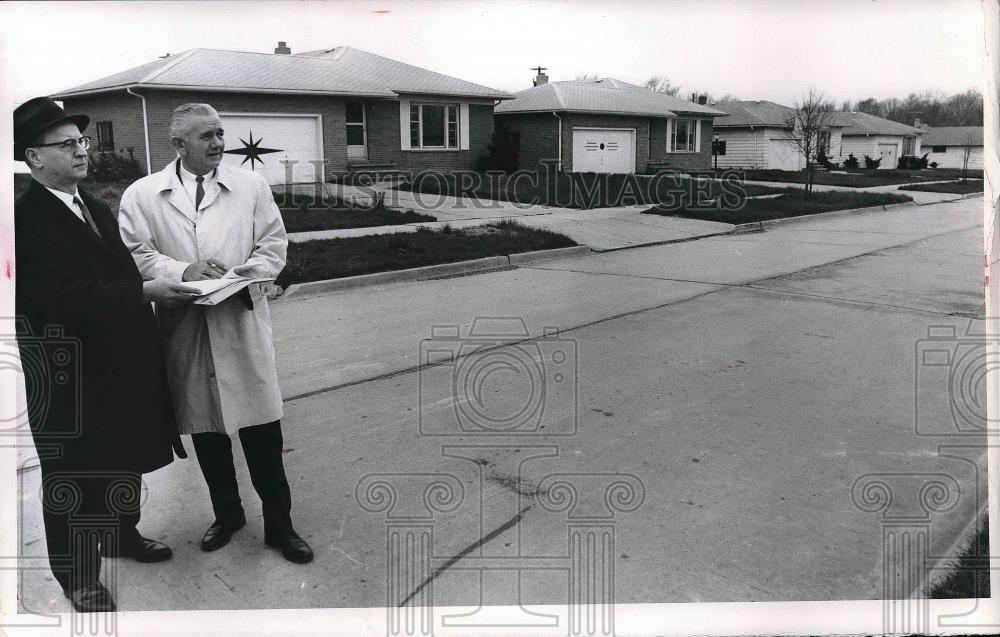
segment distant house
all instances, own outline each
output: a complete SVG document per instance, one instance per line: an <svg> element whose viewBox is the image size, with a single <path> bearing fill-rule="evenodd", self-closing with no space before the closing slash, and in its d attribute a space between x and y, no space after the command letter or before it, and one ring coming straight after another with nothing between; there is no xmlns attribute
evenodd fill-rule
<svg viewBox="0 0 1000 637"><path fill-rule="evenodd" d="M899 158L905 155L912 156L921 154L921 135L924 130L861 112L836 112L834 121L842 127L842 144L832 161L843 162L852 153L864 167L864 156L867 155L875 159L883 158L879 169L893 169L897 168Z"/></svg>
<svg viewBox="0 0 1000 637"><path fill-rule="evenodd" d="M796 135L790 123L796 114L794 108L768 101L739 101L716 104L712 106L729 114L716 123L716 132L719 136L717 164L720 168L800 170L806 167L806 160L795 140ZM821 139L824 151L828 156L840 148L842 126L831 126Z"/></svg>
<svg viewBox="0 0 1000 637"><path fill-rule="evenodd" d="M953 126L951 127L936 127L924 129L922 134L921 149L921 154L927 153L929 162L937 162L939 168L963 168L966 156L968 152L968 169L983 169L984 130L982 126Z"/></svg>
<svg viewBox="0 0 1000 637"><path fill-rule="evenodd" d="M497 104L495 111L496 121L508 128L518 149L521 169L540 170L543 160L550 160L563 172L626 173L640 172L659 167L670 167L686 170L711 168L711 145L714 119L726 114L709 106L660 93L612 78L551 82L545 74L539 73L532 88L516 93L515 99Z"/></svg>
<svg viewBox="0 0 1000 637"><path fill-rule="evenodd" d="M156 172L176 156L169 142L168 123L171 110L185 102L208 102L219 111L226 132L227 148L224 162L263 172L271 183L327 181L352 171L390 169L409 171L471 169L486 151L494 128L493 111L495 101L514 98L510 94L349 47L340 47L294 55L282 41L272 54L196 48L57 93L51 98L62 101L67 112L89 114L93 123L90 131L99 152L132 148L139 162Z"/></svg>

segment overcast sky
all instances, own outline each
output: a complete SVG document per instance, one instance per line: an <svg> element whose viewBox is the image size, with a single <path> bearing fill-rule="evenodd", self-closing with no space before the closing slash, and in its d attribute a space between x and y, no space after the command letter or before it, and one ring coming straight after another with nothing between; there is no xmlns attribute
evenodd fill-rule
<svg viewBox="0 0 1000 637"><path fill-rule="evenodd" d="M897 96L931 90L953 93L980 86L983 70L982 8L975 0L733 0L512 2L418 1L400 2L308 2L0 3L1 47L4 97L16 104L37 95L52 93L178 52L197 47L272 52L278 40L286 40L294 52L348 45L502 90L517 91L531 86L532 66L544 65L553 80L571 79L584 72L640 83L652 75L664 75L688 93L697 90L749 99L767 99L789 104L812 85L834 100Z"/></svg>

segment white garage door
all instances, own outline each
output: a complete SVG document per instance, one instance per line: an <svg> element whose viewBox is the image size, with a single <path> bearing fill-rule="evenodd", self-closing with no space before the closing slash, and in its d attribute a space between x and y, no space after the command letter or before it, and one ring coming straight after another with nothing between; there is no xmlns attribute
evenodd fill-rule
<svg viewBox="0 0 1000 637"><path fill-rule="evenodd" d="M767 168L772 169L794 171L801 170L804 166L803 156L797 145L794 141L775 139L770 139L768 146L768 159Z"/></svg>
<svg viewBox="0 0 1000 637"><path fill-rule="evenodd" d="M573 133L573 172L614 173L631 173L635 171L635 154L634 131L618 129L590 129L574 128Z"/></svg>
<svg viewBox="0 0 1000 637"><path fill-rule="evenodd" d="M320 117L314 116L259 115L220 113L226 141L226 149L223 163L248 169L263 174L270 184L283 184L287 182L286 161L292 161L292 183L312 183L324 180L310 161L323 160Z"/></svg>

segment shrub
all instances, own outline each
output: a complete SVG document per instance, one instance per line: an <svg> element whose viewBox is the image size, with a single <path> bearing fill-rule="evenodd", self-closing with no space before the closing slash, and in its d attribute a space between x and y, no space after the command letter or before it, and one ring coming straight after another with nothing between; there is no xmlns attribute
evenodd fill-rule
<svg viewBox="0 0 1000 637"><path fill-rule="evenodd" d="M478 170L482 172L496 170L507 172L515 172L519 167L517 134L513 133L503 122L498 121L488 146L489 155L480 156L478 160Z"/></svg>
<svg viewBox="0 0 1000 637"><path fill-rule="evenodd" d="M823 149L820 149L817 155L817 162L825 168L829 170L837 167L837 164L830 161Z"/></svg>
<svg viewBox="0 0 1000 637"><path fill-rule="evenodd" d="M134 147L129 147L121 150L117 153L108 151L92 154L89 161L88 174L94 181L103 183L127 181L132 182L146 174L134 156Z"/></svg>
<svg viewBox="0 0 1000 637"><path fill-rule="evenodd" d="M928 162L928 155L926 153L921 157L910 155L904 155L900 157L897 166L898 169L916 170L927 168Z"/></svg>
<svg viewBox="0 0 1000 637"><path fill-rule="evenodd" d="M868 169L876 169L880 166L882 159L881 157L876 160L865 154L864 158L865 168Z"/></svg>
<svg viewBox="0 0 1000 637"><path fill-rule="evenodd" d="M934 161L929 163L930 168L935 169L939 166L939 162Z"/></svg>
<svg viewBox="0 0 1000 637"><path fill-rule="evenodd" d="M844 168L855 168L855 169L859 167L859 162L857 158L853 154L849 154L848 158L844 162Z"/></svg>

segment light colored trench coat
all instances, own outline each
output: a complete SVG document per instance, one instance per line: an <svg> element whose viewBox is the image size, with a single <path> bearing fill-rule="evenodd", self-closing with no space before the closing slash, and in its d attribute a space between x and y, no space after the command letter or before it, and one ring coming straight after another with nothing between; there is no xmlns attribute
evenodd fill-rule
<svg viewBox="0 0 1000 637"><path fill-rule="evenodd" d="M218 194L208 191L199 211L195 211L192 201L177 176L175 160L158 173L139 179L126 190L121 201L119 220L122 237L144 279L164 277L180 282L184 271L191 263L213 259L228 266L253 265L252 276L277 276L286 264L287 234L265 178L244 169L220 165L217 172ZM282 418L283 411L275 364L269 306L259 284L249 286L253 309L235 295L214 306L188 305L177 308L156 308L178 427L182 434L212 431L231 433L242 427L268 423Z"/></svg>

